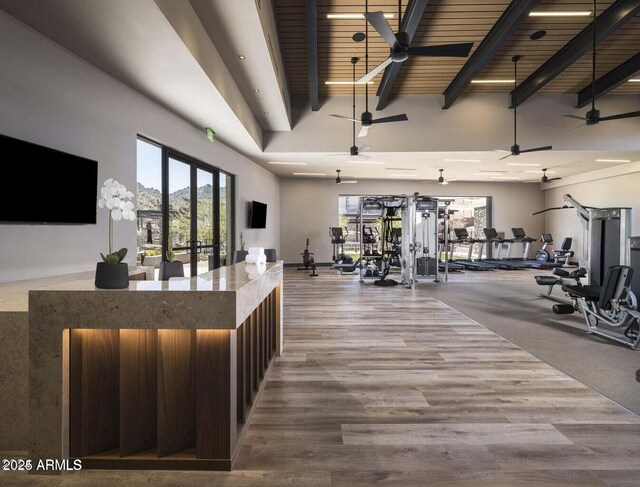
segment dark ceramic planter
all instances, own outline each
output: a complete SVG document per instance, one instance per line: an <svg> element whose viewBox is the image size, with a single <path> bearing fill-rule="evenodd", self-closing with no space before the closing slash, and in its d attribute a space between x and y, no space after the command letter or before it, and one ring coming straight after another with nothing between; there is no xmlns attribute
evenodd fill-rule
<svg viewBox="0 0 640 487"><path fill-rule="evenodd" d="M241 262L244 262L248 254L248 251L241 250L239 251L235 251L234 254L234 264Z"/></svg>
<svg viewBox="0 0 640 487"><path fill-rule="evenodd" d="M184 263L177 261L172 262L161 262L159 269L159 280L163 281L168 280L173 277L184 277Z"/></svg>
<svg viewBox="0 0 640 487"><path fill-rule="evenodd" d="M123 289L128 287L129 283L129 278L128 265L125 263L113 264L109 264L105 262L98 262L96 267L95 282L96 288L103 289Z"/></svg>

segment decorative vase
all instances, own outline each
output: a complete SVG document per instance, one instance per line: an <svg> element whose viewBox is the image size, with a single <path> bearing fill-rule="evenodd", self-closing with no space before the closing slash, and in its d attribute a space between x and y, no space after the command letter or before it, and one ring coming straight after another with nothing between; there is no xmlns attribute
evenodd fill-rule
<svg viewBox="0 0 640 487"><path fill-rule="evenodd" d="M182 262L178 261L173 261L171 262L161 262L159 270L159 280L163 281L168 280L172 277L184 277L184 266Z"/></svg>
<svg viewBox="0 0 640 487"><path fill-rule="evenodd" d="M234 251L234 260L233 262L234 264L245 261L246 258L249 252L244 250Z"/></svg>
<svg viewBox="0 0 640 487"><path fill-rule="evenodd" d="M128 287L129 283L129 278L128 265L125 263L111 264L104 262L98 262L96 267L95 282L96 288L103 289L123 289Z"/></svg>

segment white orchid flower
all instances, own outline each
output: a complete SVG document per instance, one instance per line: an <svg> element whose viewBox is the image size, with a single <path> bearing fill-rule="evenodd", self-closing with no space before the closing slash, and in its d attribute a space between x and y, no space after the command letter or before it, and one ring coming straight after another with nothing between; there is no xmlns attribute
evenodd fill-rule
<svg viewBox="0 0 640 487"><path fill-rule="evenodd" d="M130 200L134 198L134 193L127 190L125 186L112 178L108 178L104 183L100 191L100 197L98 201L99 208L105 208L109 209L109 254L112 254L113 233L112 226L112 221L116 221L127 220L134 221L137 217L134 203Z"/></svg>
<svg viewBox="0 0 640 487"><path fill-rule="evenodd" d="M116 208L111 211L111 216L114 221L118 221L122 220L122 211L120 208Z"/></svg>
<svg viewBox="0 0 640 487"><path fill-rule="evenodd" d="M100 200L99 198L98 204L99 208L104 208L105 206L105 201L102 197Z"/></svg>

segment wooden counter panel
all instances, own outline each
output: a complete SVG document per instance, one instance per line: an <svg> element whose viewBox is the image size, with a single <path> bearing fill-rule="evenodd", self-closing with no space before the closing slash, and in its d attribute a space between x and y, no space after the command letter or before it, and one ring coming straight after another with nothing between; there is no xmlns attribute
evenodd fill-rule
<svg viewBox="0 0 640 487"><path fill-rule="evenodd" d="M196 330L158 330L158 456L160 457L192 448L196 445L196 334Z"/></svg>
<svg viewBox="0 0 640 487"><path fill-rule="evenodd" d="M125 456L151 449L156 447L158 427L157 420L158 398L158 356L157 352L158 342L158 332L154 330L139 330L128 329L120 331L120 455Z"/></svg>

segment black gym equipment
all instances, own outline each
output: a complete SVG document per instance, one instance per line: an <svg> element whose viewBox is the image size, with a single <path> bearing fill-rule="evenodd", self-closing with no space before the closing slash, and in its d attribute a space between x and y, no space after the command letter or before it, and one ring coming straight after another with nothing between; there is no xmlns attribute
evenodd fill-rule
<svg viewBox="0 0 640 487"><path fill-rule="evenodd" d="M536 254L535 259L540 262L545 263L551 262L560 264L564 267L571 265L569 259L575 255L574 251L570 250L573 242L572 237L566 237L563 241L560 249L554 249L552 254L547 249L548 245L553 245L553 238L551 234L542 234L539 242L543 242L543 247L539 249Z"/></svg>
<svg viewBox="0 0 640 487"><path fill-rule="evenodd" d="M468 254L467 259L459 259L454 262L463 266L465 269L477 271L487 271L496 270L497 266L485 262L473 261L473 251L475 243L479 243L480 241L469 236L468 232L466 228L457 228L453 230L457 239L451 240L452 248L452 254L455 244L468 244Z"/></svg>
<svg viewBox="0 0 640 487"><path fill-rule="evenodd" d="M538 285L548 287L547 294L540 294L540 296L562 304L573 304L572 298L560 297L553 294L554 287L557 285L561 286L566 285L582 285L581 280L579 280L587 276L587 269L581 268L571 271L560 268L556 268L552 270L552 276L535 276L535 280Z"/></svg>
<svg viewBox="0 0 640 487"><path fill-rule="evenodd" d="M574 304L558 304L553 306L553 311L558 314L569 314L579 310L584 316L588 332L623 344L635 350L640 343L640 314L637 310L637 299L631 288L635 271L629 266L615 265L608 268L603 278L601 286L595 285L563 285L562 290L569 294Z"/></svg>
<svg viewBox="0 0 640 487"><path fill-rule="evenodd" d="M499 236L495 228L484 228L483 231L485 235L485 239L478 240L483 244L491 245L496 244L497 250L495 258L490 258L482 260L482 262L495 265L500 269L507 270L519 270L526 269L528 266L515 262L511 262L500 258L503 244L512 242L512 239L506 239Z"/></svg>
<svg viewBox="0 0 640 487"><path fill-rule="evenodd" d="M333 252L332 258L334 262L338 262L343 260L344 255L344 244L346 243L346 239L348 235L348 230L340 227L329 227L329 234L331 241Z"/></svg>
<svg viewBox="0 0 640 487"><path fill-rule="evenodd" d="M544 260L538 259L538 254L536 255L536 259L529 259L528 257L531 243L536 242L534 238L527 236L523 228L519 227L512 228L513 238L509 243L507 251L507 260L511 262L516 262L530 268L543 269L552 269L558 267L562 267L563 264L556 262L551 262L546 259ZM513 243L522 243L523 247L523 254L522 258L510 258ZM571 242L569 238L569 247Z"/></svg>
<svg viewBox="0 0 640 487"><path fill-rule="evenodd" d="M316 272L316 265L314 257L314 253L309 251L309 240L307 237L306 241L306 245L304 250L301 254L302 258L303 267L298 267L297 270L312 270L311 277L317 277L318 275Z"/></svg>

